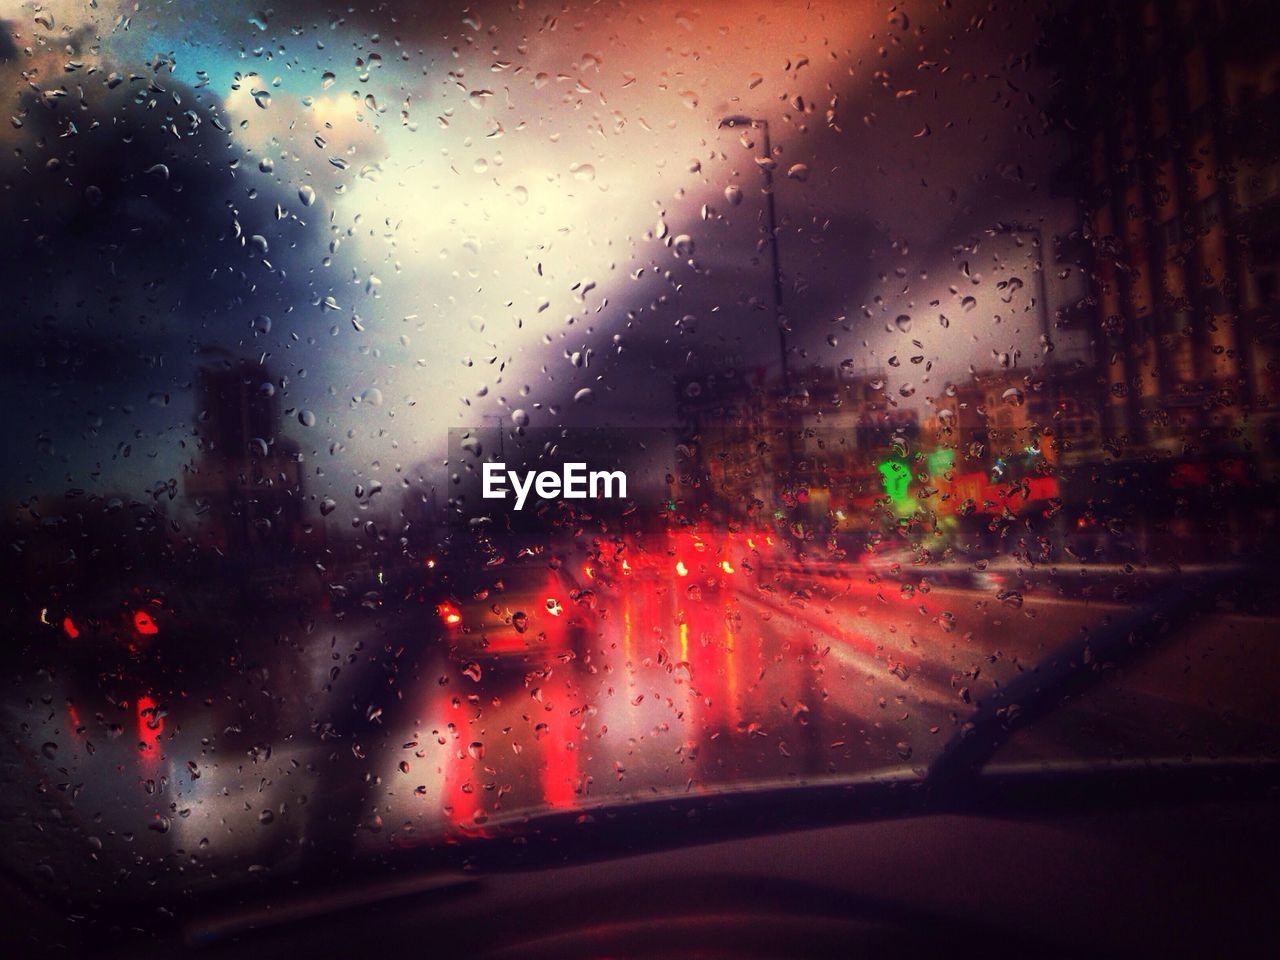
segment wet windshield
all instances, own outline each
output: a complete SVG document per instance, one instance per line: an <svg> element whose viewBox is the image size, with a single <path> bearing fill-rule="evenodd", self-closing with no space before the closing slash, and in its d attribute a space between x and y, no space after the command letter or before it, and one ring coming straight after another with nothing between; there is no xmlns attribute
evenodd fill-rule
<svg viewBox="0 0 1280 960"><path fill-rule="evenodd" d="M151 899L160 883L198 891L532 831L539 817L683 798L841 783L921 781L951 769L1275 760L1280 719L1275 577L1280 156L1275 127L1280 61L1257 3L719 3L225 4L41 1L10 4L1 15L4 332L3 605L9 664L1 691L4 869L39 897Z"/></svg>

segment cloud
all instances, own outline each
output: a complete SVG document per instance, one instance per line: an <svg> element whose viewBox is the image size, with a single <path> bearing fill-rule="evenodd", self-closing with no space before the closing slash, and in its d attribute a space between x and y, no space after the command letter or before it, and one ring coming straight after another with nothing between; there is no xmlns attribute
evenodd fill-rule
<svg viewBox="0 0 1280 960"><path fill-rule="evenodd" d="M218 98L179 82L162 66L115 79L103 69L66 81L22 87L10 105L9 150L0 165L0 195L9 228L0 237L0 271L13 313L0 359L0 401L10 413L3 441L6 462L74 474L82 484L86 470L115 458L122 444L146 445L152 454L120 467L137 479L138 470L170 478L191 450L160 436L188 431L195 411L190 384L204 348L221 347L258 359L285 353L294 342L290 322L299 304L318 302L333 291L332 277L309 269L325 252L324 201L310 208L250 167L228 128ZM37 451L52 448L59 459L48 463ZM274 316L274 331L267 333L263 316Z"/></svg>
<svg viewBox="0 0 1280 960"><path fill-rule="evenodd" d="M660 415L674 403L667 381L677 371L739 355L747 367L775 361L761 162L773 163L787 312L798 363L881 357L896 346L880 315L913 311L954 271L952 246L994 219L1036 217L1046 207L1035 189L1048 148L1033 136L1039 86L1017 51L1029 49L1037 28L1031 13L983 21L969 2L948 13L903 13L850 3L481 4L468 11L404 1L337 9L326 3L290 3L263 22L244 3L178 20L167 7L98 9L80 67L66 73L61 31L32 27L20 42L40 49L37 87L17 109L33 127L5 134L24 147L6 181L36 192L13 241L47 248L40 263L63 291L53 296L31 292L29 305L100 300L142 329L183 330L185 349L232 319L243 348L280 351L273 361L307 373L291 384L291 401L320 412L320 428L305 437L357 471L441 450L446 427L508 417L518 405L538 419ZM148 67L111 67L140 43L180 47L186 74L211 78L203 90L175 82L173 62L147 56ZM113 68L126 78L64 139L65 122L77 117L79 87L95 90ZM113 233L85 210L86 171L105 170L102 204L127 227ZM53 267L71 236L59 218L88 218L72 248L94 250L94 265ZM728 114L767 119L774 153L764 162L760 129L720 129ZM47 170L53 151L79 143L76 169ZM250 321L261 310L276 319L270 338L251 339ZM116 158L106 148L127 132L139 138ZM927 344L940 367L953 359L944 344ZM572 396L589 386L595 405L574 407ZM60 315L44 328L75 341ZM1026 172L1019 183L1000 176L1014 161ZM199 135L188 136L188 110L202 120ZM66 89L56 104L41 103L49 89ZM169 180L146 174L158 164L168 167ZM117 16L132 16L131 30L116 30ZM381 406L355 399L375 389Z"/></svg>

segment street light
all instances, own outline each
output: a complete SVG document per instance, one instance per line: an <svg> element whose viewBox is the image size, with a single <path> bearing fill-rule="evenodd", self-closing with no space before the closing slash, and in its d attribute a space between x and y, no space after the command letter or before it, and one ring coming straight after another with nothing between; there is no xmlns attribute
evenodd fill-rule
<svg viewBox="0 0 1280 960"><path fill-rule="evenodd" d="M765 179L766 207L766 223L771 254L773 317L779 333L783 389L786 402L790 403L791 391L788 363L788 349L786 329L782 314L782 281L780 268L772 171L773 160L771 150L768 119L754 118L743 115L731 115L721 119L718 126L722 129L743 126L759 128L763 134L762 155L767 162L761 165Z"/></svg>

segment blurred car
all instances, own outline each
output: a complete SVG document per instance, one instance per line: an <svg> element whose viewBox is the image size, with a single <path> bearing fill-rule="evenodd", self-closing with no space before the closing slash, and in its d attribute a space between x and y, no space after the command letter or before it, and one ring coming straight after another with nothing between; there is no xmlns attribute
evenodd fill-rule
<svg viewBox="0 0 1280 960"><path fill-rule="evenodd" d="M436 611L452 657L459 662L517 663L526 665L555 658L581 655L595 625L594 592L581 586L577 580L557 562L531 556L525 560L490 568L481 582L469 591L437 604Z"/></svg>
<svg viewBox="0 0 1280 960"><path fill-rule="evenodd" d="M146 591L112 591L76 597L74 601L55 602L38 610L38 620L48 633L55 636L68 661L82 669L111 671L126 663L138 663L155 656L163 626L167 625L172 615L160 596Z"/></svg>
<svg viewBox="0 0 1280 960"><path fill-rule="evenodd" d="M661 575L679 580L682 586L695 593L717 593L736 584L745 585L751 576L777 556L778 547L775 537L767 530L738 527L714 528L706 523L671 529L666 536L666 556L657 558Z"/></svg>

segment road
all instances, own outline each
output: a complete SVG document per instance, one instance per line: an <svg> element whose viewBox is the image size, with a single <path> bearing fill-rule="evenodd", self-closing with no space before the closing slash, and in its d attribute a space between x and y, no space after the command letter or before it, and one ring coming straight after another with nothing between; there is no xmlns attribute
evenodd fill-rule
<svg viewBox="0 0 1280 960"><path fill-rule="evenodd" d="M337 858L493 831L539 812L770 783L924 770L984 698L1124 610L1124 605L1029 591L1011 598L1006 588L930 587L851 571L766 570L695 584L669 570L595 581L596 628L580 651L474 670L448 656L433 617L419 605L281 611L242 626L238 652L219 667L160 690L125 671L109 681L35 667L11 675L3 698L5 791L0 801L7 869L41 887L143 895L157 879L179 879L195 888L255 871L297 870L319 846ZM1152 757L1259 755L1275 745L1280 667L1274 619L1223 614L1202 619L1122 669L1086 662L1105 682L1009 741L999 759L1011 762Z"/></svg>

